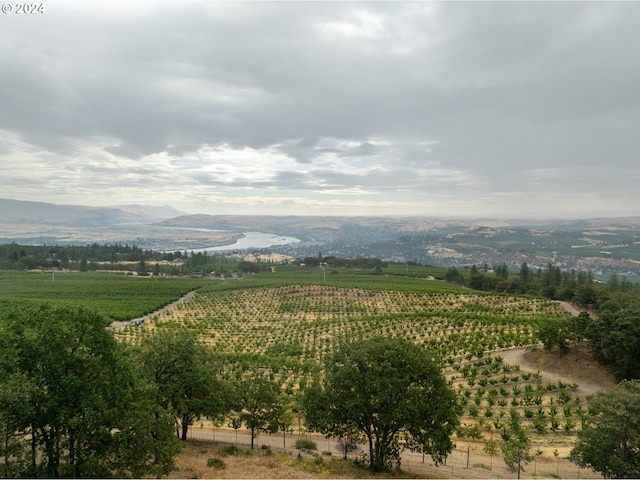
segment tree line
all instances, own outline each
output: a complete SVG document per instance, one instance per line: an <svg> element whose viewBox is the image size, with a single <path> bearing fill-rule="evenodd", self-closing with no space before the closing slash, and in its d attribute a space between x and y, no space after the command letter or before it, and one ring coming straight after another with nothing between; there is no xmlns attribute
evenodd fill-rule
<svg viewBox="0 0 640 480"><path fill-rule="evenodd" d="M244 273L256 273L267 270L268 265L245 261L239 262L223 255L200 252L195 253L186 251L160 252L141 248L135 245L109 244L100 245L96 243L83 246L67 245L69 246L25 245L12 243L0 245L0 270L67 269L81 271L89 271L106 270L128 272L135 272L140 275L188 275L196 272L206 274L214 272L218 275L228 274L236 271Z"/></svg>
<svg viewBox="0 0 640 480"><path fill-rule="evenodd" d="M269 263L243 261L239 262L221 254L202 252L177 251L171 252L159 252L132 245L118 243L101 245L96 243L82 246L74 245L61 246L31 245L14 243L0 245L0 269L15 270L50 269L54 268L84 271L109 270L120 271L130 271L145 275L174 275L198 273L224 275L235 271L243 273L260 273L269 269ZM316 256L308 256L298 262L310 267L325 265L332 268L380 269L387 266L387 262L374 258L341 258L333 256L323 257L321 253Z"/></svg>
<svg viewBox="0 0 640 480"><path fill-rule="evenodd" d="M102 262L110 263L127 262L136 262L143 260L168 258L183 254L179 252L168 254L163 254L149 250L145 250L135 245L122 244L100 245L96 243L82 246L74 245L24 245L15 243L0 245L0 269L17 269L56 268L74 268L80 270L81 262L88 264Z"/></svg>
<svg viewBox="0 0 640 480"><path fill-rule="evenodd" d="M634 302L622 306L611 301L599 306L596 314L591 315L586 312L582 312L578 315L570 318L549 320L538 326L537 336L547 350L558 348L561 353L566 353L572 348L586 344L598 361L609 368L617 380L640 379L640 303Z"/></svg>
<svg viewBox="0 0 640 480"><path fill-rule="evenodd" d="M490 269L486 264L480 267L474 265L461 270L455 267L446 268L444 279L449 282L467 286L472 289L505 293L536 295L555 300L569 301L581 307L590 308L594 307L599 301L599 290L591 272L575 270L563 270L559 267L549 264L544 268L531 269L524 261L517 273L512 273L506 264L497 265ZM637 287L624 278L620 287L628 292L638 291Z"/></svg>
<svg viewBox="0 0 640 480"><path fill-rule="evenodd" d="M497 265L490 269L486 264L482 266L473 265L461 269L454 267L448 267L445 272L444 279L448 282L466 286L473 289L503 293L536 295L555 300L570 302L580 307L597 310L601 306L613 301L619 303L635 302L640 296L640 285L630 281L624 276L612 275L607 283L599 282L595 280L592 272L572 269L564 270L549 263L545 268L531 268L524 261L517 272L511 272L506 264Z"/></svg>

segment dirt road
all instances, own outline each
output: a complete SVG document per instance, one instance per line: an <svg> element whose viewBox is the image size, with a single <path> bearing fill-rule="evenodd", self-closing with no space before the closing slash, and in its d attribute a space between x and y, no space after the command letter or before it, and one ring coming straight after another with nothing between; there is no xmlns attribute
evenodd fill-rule
<svg viewBox="0 0 640 480"><path fill-rule="evenodd" d="M559 381L569 384L575 383L579 385L575 392L580 395L589 395L601 390L613 387L615 383L614 377L595 361L588 351L576 351L562 355L557 352L545 352L541 347L537 351L526 348L514 348L504 350L494 353L503 357L505 362L514 365L519 365L521 370L533 373L539 372L544 382L555 383Z"/></svg>
<svg viewBox="0 0 640 480"><path fill-rule="evenodd" d="M492 354L502 356L505 362L514 365L519 365L522 370L534 373L539 372L545 382L556 382L560 381L570 384L577 383L579 387L576 392L582 395L589 395L601 390L613 387L615 383L614 377L596 361L586 348L575 348L564 355L556 351L546 352L540 347L534 350L529 347L518 347L499 351ZM568 302L559 302L560 306L566 311L575 316L584 311Z"/></svg>
<svg viewBox="0 0 640 480"><path fill-rule="evenodd" d="M149 319L155 316L159 315L168 310L175 308L178 304L189 301L192 297L196 294L197 290L192 290L175 301L151 313L141 317L142 321L140 325L144 327L148 327L151 326L151 322L148 322ZM132 321L114 321L106 328L113 329L118 329L131 324Z"/></svg>

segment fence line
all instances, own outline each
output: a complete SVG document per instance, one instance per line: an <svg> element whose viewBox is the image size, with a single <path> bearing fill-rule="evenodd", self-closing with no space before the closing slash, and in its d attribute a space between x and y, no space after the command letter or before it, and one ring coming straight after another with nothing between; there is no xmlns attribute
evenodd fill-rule
<svg viewBox="0 0 640 480"><path fill-rule="evenodd" d="M435 475L437 477L469 478L487 479L491 478L500 479L517 478L517 473L510 470L503 461L502 455L496 454L492 455L472 446L453 449L443 465L436 466L430 456L407 451L402 453L401 468L421 474ZM601 479L600 475L590 470L582 469L566 459L558 457L534 456L534 460L525 465L520 478L544 478ZM299 451L294 448L295 441L302 438L312 440L316 443L319 453L328 452L333 456L342 456L337 439L329 438L315 434L288 433L284 435L280 433L271 435L260 433L255 440L256 449L266 446L293 454ZM234 430L222 428L199 428L194 426L189 429L189 438L194 439L247 446L251 445L251 433L244 429ZM367 452L369 448L361 444L359 453L350 453L348 457L352 459Z"/></svg>

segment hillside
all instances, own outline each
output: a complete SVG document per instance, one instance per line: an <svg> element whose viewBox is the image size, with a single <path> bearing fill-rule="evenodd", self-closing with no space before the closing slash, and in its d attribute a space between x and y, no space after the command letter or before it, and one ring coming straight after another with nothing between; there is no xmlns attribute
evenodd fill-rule
<svg viewBox="0 0 640 480"><path fill-rule="evenodd" d="M307 216L231 215L186 215L159 222L158 226L204 228L238 230L242 231L255 230L278 233L282 231L326 229L338 230L345 225L377 228L394 228L399 231L409 231L414 232L434 230L443 226L453 224L467 226L472 225L466 222L438 221L426 218L406 217L393 217L357 216L353 217L343 216Z"/></svg>
<svg viewBox="0 0 640 480"><path fill-rule="evenodd" d="M273 270L240 278L166 279L63 271L53 279L48 273L4 272L3 301L30 303L50 298L60 302L76 304L82 298L86 305L109 311L108 302L115 302L132 313L124 318L139 317L142 297L156 306L147 310L142 328L123 322L112 325L115 337L127 345L138 344L154 334L175 330L192 332L215 351L221 378L237 379L254 371L269 372L269 378L278 384L291 407L299 394L321 377L323 363L343 341L383 336L401 337L426 347L441 363L464 408L461 425L456 434L456 448L447 459L446 467L435 467L416 453L405 453L402 463L404 473L414 478L412 471L427 477L490 478L510 476L500 456L487 454L484 442L494 437L513 410L521 413L521 423L529 433L537 457L527 472L539 470L541 476L595 478L599 476L577 468L565 459L587 411L587 395L612 384L586 351L577 350L563 357L536 349L536 327L546 322L567 318L568 314L560 303L537 297L479 292L433 279L433 268L411 266L412 276L398 274L399 268L381 276L364 269L333 268L325 278L319 268L279 265ZM207 419L194 423L185 452L178 458L175 478L209 477L254 478L259 474L269 478L356 477L362 475L341 461L337 441L304 431L304 419L292 410L286 434L259 435L258 452L251 459L222 456L220 443L246 445L249 434L243 427L233 432L227 419L214 427ZM318 443L318 452L299 452L292 446L296 438L312 438ZM207 464L210 458L221 457L227 466L222 472ZM167 296L174 299L182 294L181 300L168 304ZM169 289L159 292L160 285Z"/></svg>
<svg viewBox="0 0 640 480"><path fill-rule="evenodd" d="M566 315L558 303L539 298L482 294L435 281L384 276L378 277L339 269L322 284L316 270L278 267L277 272L224 283L213 283L176 308L150 315L143 329L125 327L115 333L122 341L135 344L143 337L164 329L178 327L197 331L202 341L214 349L229 375L251 368L266 369L287 395L293 397L311 383L321 370L321 363L341 341L378 335L404 337L423 345L443 359L445 372L464 405L464 413L456 441L457 447L448 459L446 468L435 468L429 460L423 465L419 455L405 454L403 468L423 476L489 478L510 475L499 457L492 458L483 450L484 440L492 437L513 409L517 409L539 455L537 466L544 475L558 471L562 477L575 476L575 466L565 460L585 410L585 396L597 389L609 386L611 381L590 358L583 356L574 361L538 350L525 352L523 346L535 343L534 330L540 322ZM323 453L322 469L316 461L314 471L295 459L297 454L292 445L296 434L306 436L295 417L286 441L281 435L261 435L258 443L279 451L285 441L290 449L267 460L259 452L237 464L234 458L224 457L227 467L223 473L206 466L206 460L218 453L220 446L198 443L195 451L188 448L180 458L178 476L209 475L254 478L249 472L255 464L258 471L268 462L271 473L310 477L335 475L339 456L335 440L312 436ZM213 430L216 442L238 443L238 433L223 425ZM192 439L211 439L212 426L205 422L204 427L193 429ZM590 363L590 369L577 375L570 368ZM246 445L248 433L240 429L240 444ZM292 465L304 468L303 472L288 471ZM597 476L581 470L581 478ZM562 458L556 460L553 451L560 451ZM471 466L467 462L467 455L471 455Z"/></svg>
<svg viewBox="0 0 640 480"><path fill-rule="evenodd" d="M22 201L9 199L0 199L0 224L27 225L41 224L86 227L109 225L124 223L147 223L180 215L182 213L170 207L155 207L139 205L128 205L109 207L93 207L73 205L63 205L41 202Z"/></svg>

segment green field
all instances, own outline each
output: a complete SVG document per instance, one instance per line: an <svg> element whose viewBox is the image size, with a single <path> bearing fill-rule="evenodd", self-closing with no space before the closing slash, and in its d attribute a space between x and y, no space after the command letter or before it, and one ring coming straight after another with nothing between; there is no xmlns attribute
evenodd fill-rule
<svg viewBox="0 0 640 480"><path fill-rule="evenodd" d="M451 249L468 254L494 250L504 252L521 252L543 257L551 257L554 253L575 257L596 257L616 259L640 260L640 245L636 243L638 232L632 229L602 229L593 228L576 231L552 231L537 232L532 230L510 229L502 230L486 235L464 232L456 236L456 242L446 245Z"/></svg>
<svg viewBox="0 0 640 480"><path fill-rule="evenodd" d="M109 273L75 272L55 272L55 280L50 272L42 272L0 271L0 306L5 309L11 305L49 303L56 305L70 305L88 307L96 310L110 320L127 320L139 317L154 311L171 302L190 291L201 287L206 284L206 279L140 277Z"/></svg>

